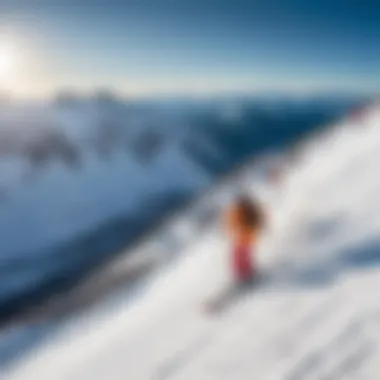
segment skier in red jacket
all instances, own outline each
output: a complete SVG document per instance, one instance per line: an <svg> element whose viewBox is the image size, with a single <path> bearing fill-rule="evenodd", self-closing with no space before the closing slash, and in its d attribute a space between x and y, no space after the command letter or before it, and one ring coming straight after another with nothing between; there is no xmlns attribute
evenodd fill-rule
<svg viewBox="0 0 380 380"><path fill-rule="evenodd" d="M254 259L254 252L252 252L264 226L264 217L262 209L258 202L246 196L240 196L234 203L227 213L227 227L233 241L232 264L233 275L239 283L250 281L253 277L257 269Z"/></svg>

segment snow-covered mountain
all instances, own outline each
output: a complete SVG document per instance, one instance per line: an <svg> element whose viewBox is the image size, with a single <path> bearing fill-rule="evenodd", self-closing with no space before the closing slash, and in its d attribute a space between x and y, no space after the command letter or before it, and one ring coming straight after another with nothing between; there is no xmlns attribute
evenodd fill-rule
<svg viewBox="0 0 380 380"><path fill-rule="evenodd" d="M196 234L190 244L184 245L174 260L167 260L145 278L138 293L126 298L127 287L121 283L111 301L70 322L45 344L17 363L11 371L2 373L4 379L19 379L93 380L106 378L143 380L160 379L322 379L379 379L379 302L375 290L379 285L379 243L380 214L378 168L380 157L380 108L373 104L358 116L343 119L331 130L297 147L297 155L282 156L281 176L274 182L262 175L260 165L248 167L229 181L203 203L203 207L216 198L215 208L220 211L237 189L245 188L261 198L268 210L271 222L257 252L260 266L264 276L261 284L255 289L241 295L223 314L211 316L204 309L204 301L231 284L228 268L228 244L215 218L203 235ZM184 228L191 232L198 224L194 214L188 213L181 220Z"/></svg>
<svg viewBox="0 0 380 380"><path fill-rule="evenodd" d="M279 149L340 115L359 100L355 99L338 104L316 99L302 102L285 100L273 102L271 107L265 107L262 102L245 99L202 102L163 103L147 102L123 102L101 94L96 99L73 99L62 97L53 103L6 104L0 107L0 303L0 318L5 318L36 303L57 291L66 289L90 270L104 262L135 240L161 216L177 207L215 182L217 178L248 158L266 149ZM233 103L234 113L226 106Z"/></svg>
<svg viewBox="0 0 380 380"><path fill-rule="evenodd" d="M3 125L2 134L8 138L1 150L3 157L1 162L3 198L0 209L1 251L1 299L5 300L20 292L62 272L68 267L77 266L84 260L91 261L85 246L77 248L71 253L61 247L61 254L50 248L64 244L98 229L101 225L118 218L134 215L147 219L150 213L155 215L154 202L171 200L172 206L186 196L207 186L211 179L208 173L186 154L175 135L165 135L160 147L155 147L155 130L150 134L146 126L129 124L130 130L117 129L113 124L108 124L98 115L99 111L92 103L73 110L36 107L30 112L30 108L7 111L8 115L0 115ZM136 217L136 228L125 222L125 240L142 228ZM111 248L105 243L103 256ZM121 144L121 149L106 144ZM156 156L149 161L149 154ZM165 133L165 127L157 131ZM99 259L94 255L93 263ZM11 276L18 276L12 281Z"/></svg>

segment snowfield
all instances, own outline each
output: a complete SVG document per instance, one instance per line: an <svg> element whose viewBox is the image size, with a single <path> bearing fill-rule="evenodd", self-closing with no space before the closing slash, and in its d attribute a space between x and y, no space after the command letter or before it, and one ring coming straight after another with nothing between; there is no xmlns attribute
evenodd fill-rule
<svg viewBox="0 0 380 380"><path fill-rule="evenodd" d="M0 374L2 379L27 380L210 380L214 379L247 380L298 380L337 379L378 380L380 376L380 298L377 291L380 285L380 111L379 106L370 106L360 118L343 120L328 132L301 145L292 159L283 156L281 179L269 182L256 165L247 169L236 181L213 195L220 209L242 187L259 196L268 209L270 225L257 250L258 262L264 275L260 284L237 297L222 314L211 315L205 311L205 301L232 285L228 269L229 244L217 220L204 234L191 233L194 228L193 215L184 215L178 227L188 228L193 240L182 251L150 273L134 296L123 297L123 289L119 290L112 301L78 317L42 346L21 359L7 372Z"/></svg>

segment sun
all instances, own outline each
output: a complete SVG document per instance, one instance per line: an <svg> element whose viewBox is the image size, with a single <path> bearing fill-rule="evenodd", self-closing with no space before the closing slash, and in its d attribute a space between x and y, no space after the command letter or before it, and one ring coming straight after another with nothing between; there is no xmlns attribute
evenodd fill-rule
<svg viewBox="0 0 380 380"><path fill-rule="evenodd" d="M14 46L7 42L0 42L0 82L5 82L10 79L13 74L16 63L16 56L17 58L16 50Z"/></svg>

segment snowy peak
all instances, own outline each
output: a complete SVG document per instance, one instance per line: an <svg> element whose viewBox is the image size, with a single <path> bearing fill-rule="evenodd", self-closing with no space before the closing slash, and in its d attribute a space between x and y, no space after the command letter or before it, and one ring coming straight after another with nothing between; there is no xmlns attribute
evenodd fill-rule
<svg viewBox="0 0 380 380"><path fill-rule="evenodd" d="M115 380L124 379L126 374L135 380L168 379L188 380L199 379L247 379L343 378L378 380L379 329L378 320L380 304L373 290L380 285L380 203L379 199L380 183L377 173L380 160L380 108L372 106L357 116L346 118L330 129L299 146L296 156L282 156L281 176L275 182L260 174L260 165L248 167L212 195L222 201L216 207L221 210L237 188L243 185L255 194L259 191L271 216L271 224L256 251L258 263L264 275L260 286L239 295L223 314L211 316L204 310L204 302L231 284L228 241L215 219L203 236L197 234L192 244L186 246L177 260L168 262L148 278L139 295L130 302L123 302L123 291L118 294L111 309L94 311L72 323L46 345L21 362L6 379L20 379L95 380L110 377ZM191 213L187 215L188 226L193 226Z"/></svg>

